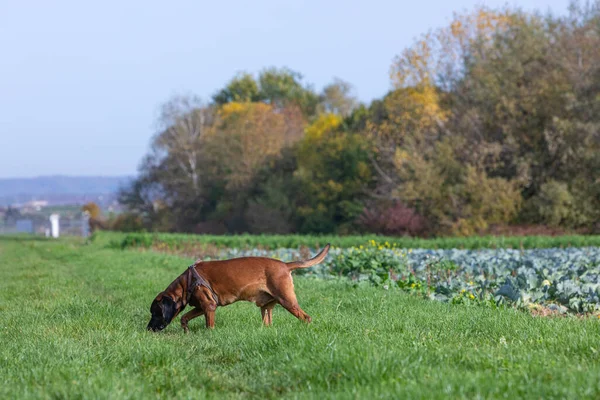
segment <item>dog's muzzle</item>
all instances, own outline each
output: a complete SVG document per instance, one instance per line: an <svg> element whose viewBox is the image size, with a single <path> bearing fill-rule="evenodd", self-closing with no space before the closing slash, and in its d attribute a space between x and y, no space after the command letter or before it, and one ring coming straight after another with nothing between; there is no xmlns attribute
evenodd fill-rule
<svg viewBox="0 0 600 400"><path fill-rule="evenodd" d="M147 326L147 330L155 332L162 331L167 325L166 323L158 321L155 321L151 320Z"/></svg>

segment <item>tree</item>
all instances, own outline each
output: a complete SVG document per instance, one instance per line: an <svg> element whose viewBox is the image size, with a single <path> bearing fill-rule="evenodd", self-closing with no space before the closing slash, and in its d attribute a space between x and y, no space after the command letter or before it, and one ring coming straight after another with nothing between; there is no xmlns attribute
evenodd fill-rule
<svg viewBox="0 0 600 400"><path fill-rule="evenodd" d="M218 106L222 106L228 103L261 102L271 105L275 109L287 112L300 110L303 118L315 117L320 98L311 87L302 83L302 75L288 68L277 68L273 67L263 69L259 74L257 80L249 73L239 73L222 89L213 96L214 103ZM332 97L336 95L335 90L340 84L340 95L350 95L343 90L350 92L350 85L342 81L335 81L329 90ZM346 101L351 101L350 96Z"/></svg>
<svg viewBox="0 0 600 400"><path fill-rule="evenodd" d="M200 196L201 182L200 160L202 155L203 141L213 123L213 110L202 103L199 98L187 96L176 96L163 105L159 121L159 133L154 137L152 149L157 162L167 162L171 175L172 182L182 186L189 186L194 196Z"/></svg>
<svg viewBox="0 0 600 400"><path fill-rule="evenodd" d="M272 105L261 103L242 103L232 102L220 107L216 127L206 141L211 153L207 155L217 172L226 182L226 190L242 190L246 188L266 158L279 154L285 143L286 133L286 126L283 114L276 112Z"/></svg>
<svg viewBox="0 0 600 400"><path fill-rule="evenodd" d="M369 166L369 156L370 148L364 136L340 131L342 121L341 117L333 114L323 114L307 127L305 139L298 146L298 167L295 176L300 180L302 189L298 203L298 213L301 218L299 230L303 232L338 232L343 233L353 230L355 221L364 208L363 199L371 180L371 170Z"/></svg>
<svg viewBox="0 0 600 400"><path fill-rule="evenodd" d="M294 105L298 106L306 117L314 115L319 101L318 96L308 87L303 86L301 82L302 78L301 74L286 68L276 69L278 68L266 68L259 75L259 81L262 98L269 104L277 108L284 108L290 105Z"/></svg>
<svg viewBox="0 0 600 400"><path fill-rule="evenodd" d="M98 219L101 215L101 210L99 206L94 202L88 202L82 206L82 211L86 212L86 210L89 214L90 218Z"/></svg>
<svg viewBox="0 0 600 400"><path fill-rule="evenodd" d="M356 98L352 93L353 89L351 84L336 77L333 82L324 88L320 97L320 101L319 108L320 112L337 114L343 117L348 117L357 106L358 102Z"/></svg>
<svg viewBox="0 0 600 400"><path fill-rule="evenodd" d="M213 101L218 105L223 105L230 102L257 102L263 100L263 94L253 76L247 73L240 73L235 77L222 89L213 96Z"/></svg>
<svg viewBox="0 0 600 400"><path fill-rule="evenodd" d="M470 14L456 15L450 26L427 34L396 58L391 70L392 81L395 87L380 103L373 103L365 126L376 147L376 155L372 160L378 183L374 195L384 205L400 201L428 220L427 224L442 232L465 234L483 231L489 224L511 221L519 207L520 198L514 184L505 179L490 177L486 167L498 151L498 146L491 145L485 136L472 134L474 127L465 125L464 120L474 116L457 105L461 99L459 91L470 76L474 60L494 47L494 39L508 31L513 15L506 10L497 12L481 8ZM507 198L488 196L492 191L502 189ZM498 211L501 206L506 207L506 213Z"/></svg>
<svg viewBox="0 0 600 400"><path fill-rule="evenodd" d="M133 210L138 210L157 226L169 230L190 230L200 218L208 196L203 181L206 177L204 145L205 139L213 125L214 110L195 97L189 96L176 96L163 105L158 122L158 131L152 140L151 151L144 159L140 167L140 176L128 187L121 191L119 198ZM169 221L165 227L165 221Z"/></svg>
<svg viewBox="0 0 600 400"><path fill-rule="evenodd" d="M294 121L295 116L300 116L291 109L277 109L273 105L264 103L240 103L232 102L224 105L219 109L213 130L206 140L207 174L213 177L210 182L211 191L215 196L212 200L212 211L207 218L222 221L231 232L239 232L254 228L258 229L256 218L249 226L246 211L259 172L264 169L266 164L279 158L286 147L298 140L297 135L298 126ZM255 202L254 208L258 207L258 203Z"/></svg>

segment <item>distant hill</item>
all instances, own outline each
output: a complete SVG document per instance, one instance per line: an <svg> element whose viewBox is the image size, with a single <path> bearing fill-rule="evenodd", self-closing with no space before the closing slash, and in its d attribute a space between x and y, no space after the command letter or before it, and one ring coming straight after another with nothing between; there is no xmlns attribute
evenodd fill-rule
<svg viewBox="0 0 600 400"><path fill-rule="evenodd" d="M32 178L0 178L0 205L7 205L25 202L32 200L47 200L55 204L77 204L83 201L99 199L107 201L112 198L119 188L129 183L134 178L130 176L107 177L103 176L43 176Z"/></svg>

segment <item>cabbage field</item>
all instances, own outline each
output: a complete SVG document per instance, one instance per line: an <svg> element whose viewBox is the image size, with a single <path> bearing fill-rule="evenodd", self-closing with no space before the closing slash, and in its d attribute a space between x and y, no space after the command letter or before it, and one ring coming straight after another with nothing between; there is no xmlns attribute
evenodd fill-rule
<svg viewBox="0 0 600 400"><path fill-rule="evenodd" d="M357 283L367 282L389 290L399 289L436 300L456 303L479 304L494 306L510 305L533 308L537 304L547 306L558 312L570 311L580 313L593 312L600 309L600 247L533 249L522 250L508 249L487 249L471 250L449 249L403 249L392 246L387 242L381 244L372 240L365 245L347 248L333 248L324 263L307 270L299 270L298 273L323 278L344 276ZM230 258L244 256L266 256L288 261L306 257L308 252L295 249L252 250L223 249L217 258Z"/></svg>

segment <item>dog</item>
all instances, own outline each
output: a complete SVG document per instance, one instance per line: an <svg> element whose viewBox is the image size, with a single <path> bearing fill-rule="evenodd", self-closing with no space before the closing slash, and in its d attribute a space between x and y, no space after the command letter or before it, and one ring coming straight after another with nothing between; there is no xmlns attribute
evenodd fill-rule
<svg viewBox="0 0 600 400"><path fill-rule="evenodd" d="M314 258L286 263L275 259L263 257L245 257L219 261L197 261L178 277L163 291L157 295L150 307L151 319L147 326L148 330L156 332L162 330L189 305L194 308L181 317L181 326L187 334L189 321L204 314L207 328L214 328L216 307L228 305L241 300L253 302L260 308L264 325L268 326L272 325L272 311L275 305L279 304L300 320L310 324L312 318L300 308L296 297L291 272L296 269L307 268L322 262L328 254L330 246L328 243Z"/></svg>

